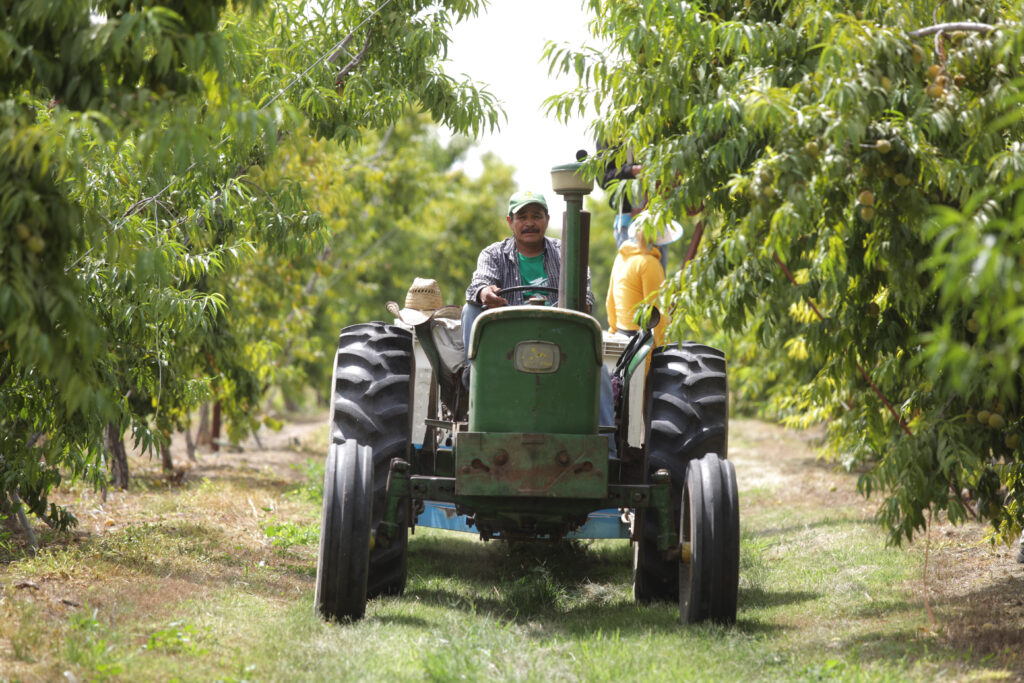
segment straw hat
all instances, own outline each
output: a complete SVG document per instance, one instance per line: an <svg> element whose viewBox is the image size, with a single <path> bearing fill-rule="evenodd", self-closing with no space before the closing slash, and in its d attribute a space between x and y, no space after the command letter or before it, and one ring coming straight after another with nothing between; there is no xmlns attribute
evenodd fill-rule
<svg viewBox="0 0 1024 683"><path fill-rule="evenodd" d="M405 307L400 309L397 303L392 301L387 302L386 309L407 324L416 326L433 318L459 318L461 307L452 305L443 306L440 286L436 280L416 277L405 298Z"/></svg>
<svg viewBox="0 0 1024 683"><path fill-rule="evenodd" d="M667 224L658 234L656 239L648 242L654 246L664 246L672 243L680 239L684 233L684 229L682 225L676 221L670 219ZM630 231L630 235L635 239L638 232L644 229L651 220L650 214L646 210L640 212L629 225Z"/></svg>

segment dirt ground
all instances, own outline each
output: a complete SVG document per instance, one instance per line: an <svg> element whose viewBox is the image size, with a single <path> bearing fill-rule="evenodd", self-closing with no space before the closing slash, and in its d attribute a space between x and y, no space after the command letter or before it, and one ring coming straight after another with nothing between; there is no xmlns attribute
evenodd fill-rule
<svg viewBox="0 0 1024 683"><path fill-rule="evenodd" d="M168 486L189 489L207 479L225 478L237 484L233 491L247 500L225 501L218 524L245 542L239 551L254 560L272 555L257 523L269 507L280 506L280 514L288 516L281 494L291 486L309 479L305 465L313 458L325 458L328 432L326 415L287 422L280 431L265 430L237 445L223 444L217 453L201 449L196 463L186 457L183 437L176 439L171 452L177 469L170 475L161 471L159 459L136 453L130 456L130 468L136 483L131 493L110 492L105 500L97 493L79 491L57 495L57 502L68 505L81 521L72 539L61 542L73 544L87 537L98 537L142 520L146 496L159 496ZM927 549L927 576L909 587L926 611L929 606L958 605L957 609L936 609L941 618L926 628L950 645L978 655L1024 649L1024 565L1016 562L1017 547L993 546L984 539L986 528L977 522L956 527L940 522L911 546L911 550ZM730 457L736 467L741 492L757 488L777 491L787 505L858 508L866 521L873 517L879 500L866 500L855 492L856 475L842 471L817 457L819 433L790 431L779 426L750 419L734 419L730 426ZM74 609L87 587L63 584L59 592L47 596L50 604ZM281 586L282 596L304 588L297 584ZM259 483L254 489L244 489L246 477ZM34 591L50 593L49 586L27 586ZM315 563L315 557L295 559Z"/></svg>
<svg viewBox="0 0 1024 683"><path fill-rule="evenodd" d="M1011 651L1024 652L1024 564L1016 562L1019 546L994 545L986 539L987 525L973 521L957 527L939 519L934 522L929 532L908 545L908 550L926 553L925 573L908 588L919 600L925 614L931 609L939 615L935 621L922 627L932 632L952 647L981 656ZM797 432L755 420L733 420L730 425L730 459L734 462L741 491L745 488L763 486L785 492L785 504L823 507L851 506L859 510L866 521L874 518L880 498L866 499L856 492L856 474L847 473L818 457L821 433L817 431ZM939 609L943 604L957 609Z"/></svg>

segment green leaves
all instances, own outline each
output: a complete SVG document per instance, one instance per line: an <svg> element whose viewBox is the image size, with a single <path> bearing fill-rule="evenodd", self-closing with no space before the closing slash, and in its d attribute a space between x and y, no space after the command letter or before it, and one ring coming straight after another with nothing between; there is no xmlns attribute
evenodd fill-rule
<svg viewBox="0 0 1024 683"><path fill-rule="evenodd" d="M1024 458L1014 438L1024 426L1020 404L1024 301L1020 184L1024 130L1019 115L1022 40L1017 8L1001 0L921 6L886 1L869 7L840 2L682 4L658 0L615 2L592 0L595 36L608 46L604 51L548 47L551 68L579 76L580 89L549 101L550 110L563 117L584 104L595 112L594 134L637 153L653 211L680 215L703 203L707 230L697 259L667 285L668 305L678 311L669 332L677 338L715 338L729 347L736 395L794 423L829 421L832 448L845 463L870 465L862 489L889 495L878 513L897 542L923 529L929 512L989 517L1001 533L1011 535L1021 528L1023 491L1010 480ZM908 30L945 22L1005 22L997 29L909 39ZM969 409L990 411L997 402L1006 413L996 427L956 420ZM1007 493L1006 504L992 505L1000 484ZM876 389L894 406L898 419L887 410ZM790 284L775 255L798 280ZM825 320L806 312L813 301Z"/></svg>
<svg viewBox="0 0 1024 683"><path fill-rule="evenodd" d="M0 497L16 491L32 510L64 525L72 521L60 510L47 512L46 498L61 472L102 483L105 429L131 429L144 446L153 447L202 401L219 400L233 437L257 426L259 401L271 382L288 383L289 397L324 367L318 325L333 326L361 307L320 288L336 266L362 285L373 271L349 250L349 237L416 220L397 211L400 206L421 211L428 193L442 194L451 157L436 155L422 167L372 179L371 191L349 187L378 162L386 144L374 132L399 124L411 109L428 111L458 131L478 131L499 121L494 98L476 84L446 78L438 68L452 20L478 11L476 0L441 1L427 10L415 0L328 3L319 14L297 0L226 2L71 3L54 0L19 0L0 9L0 357ZM314 207L324 175L338 178L339 214L355 199L406 195L409 201L362 224L352 216L329 225ZM301 144L310 135L335 136L353 149L334 147L337 164L310 172L315 155ZM384 290L396 293L410 271L398 268ZM308 155L295 165L277 156L281 147ZM381 146L375 162L374 149L357 146L363 135ZM398 180L426 183L413 191ZM328 245L337 250L328 265ZM430 251L419 248L419 264Z"/></svg>

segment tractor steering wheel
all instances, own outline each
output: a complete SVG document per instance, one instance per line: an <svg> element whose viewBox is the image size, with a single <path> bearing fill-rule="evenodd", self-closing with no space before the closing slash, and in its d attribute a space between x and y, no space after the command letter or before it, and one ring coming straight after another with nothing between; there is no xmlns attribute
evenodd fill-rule
<svg viewBox="0 0 1024 683"><path fill-rule="evenodd" d="M497 295L507 299L506 294L519 291L543 291L557 294L559 288L546 286L515 286L501 289L497 294Z"/></svg>

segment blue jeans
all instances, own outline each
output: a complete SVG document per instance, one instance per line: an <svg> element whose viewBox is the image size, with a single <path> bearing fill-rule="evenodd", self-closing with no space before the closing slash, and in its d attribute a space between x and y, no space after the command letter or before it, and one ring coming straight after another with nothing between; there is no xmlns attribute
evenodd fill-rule
<svg viewBox="0 0 1024 683"><path fill-rule="evenodd" d="M599 425L610 426L615 424L612 388L610 374L606 366L602 362L601 369L599 407ZM463 337L467 362L469 363L468 354L472 328L479 315L487 309L479 304L468 302L463 306L461 316ZM614 437L609 435L608 439L609 445L609 458L615 454Z"/></svg>
<svg viewBox="0 0 1024 683"><path fill-rule="evenodd" d="M468 352L469 352L471 332L476 319L486 308L480 304L468 302L462 307L461 317L462 331L467 362L469 362Z"/></svg>
<svg viewBox="0 0 1024 683"><path fill-rule="evenodd" d="M615 425L615 421L613 399L613 390L609 370L605 364L601 363L600 395L599 402L599 424L603 426L611 426ZM609 457L614 457L615 453L615 443L613 434L607 436L609 447Z"/></svg>

